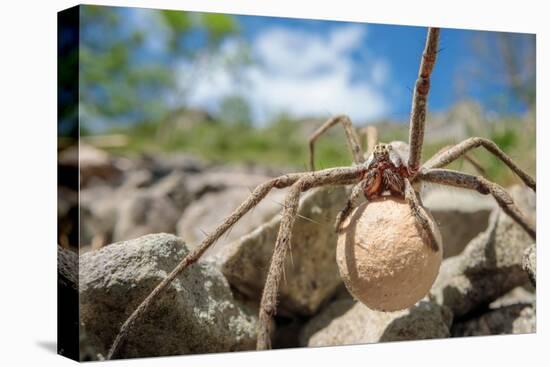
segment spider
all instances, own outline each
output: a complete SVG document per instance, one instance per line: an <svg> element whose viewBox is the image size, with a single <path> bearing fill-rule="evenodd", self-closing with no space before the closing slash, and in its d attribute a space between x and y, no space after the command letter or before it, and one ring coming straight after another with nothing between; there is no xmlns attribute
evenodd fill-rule
<svg viewBox="0 0 550 367"><path fill-rule="evenodd" d="M529 187L536 192L536 182L492 141L478 137L469 138L460 143L443 149L422 165L420 164L424 134L427 101L430 88L430 77L436 61L440 30L436 28L429 28L413 95L408 144L401 142L394 142L387 144L377 143L375 134L367 129L369 152L366 156L362 151L358 135L349 118L343 115L334 117L325 122L310 138L310 171L283 175L272 179L256 187L247 199L191 252L175 268L151 293L137 308L123 324L109 351L107 359L117 356L134 324L145 314L148 308L160 294L180 274L193 263L245 214L259 203L273 189L289 188L284 204L281 221L260 304L257 349L271 349L270 335L271 319L275 315L279 288L281 282L284 259L290 247L291 233L296 217L301 193L316 187L331 185L354 185L349 198L336 220L337 230L357 205L357 200L362 194L367 201L385 195L404 198L411 208L411 212L427 235L426 245L433 251L441 251L435 239L428 215L421 203L418 188L422 181L473 190L486 195L492 195L502 210L512 218L535 240L536 234L535 227L520 211L509 194L499 185L488 180L480 175L473 175L442 168L459 158L466 157L467 152L478 147L483 147L502 161ZM343 126L354 163L351 167L338 167L314 171L314 148L316 140L328 129L339 124Z"/></svg>

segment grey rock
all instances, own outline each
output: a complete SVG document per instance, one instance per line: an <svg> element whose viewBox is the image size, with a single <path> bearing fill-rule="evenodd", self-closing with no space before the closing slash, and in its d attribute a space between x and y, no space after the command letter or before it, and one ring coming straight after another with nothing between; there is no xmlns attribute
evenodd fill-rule
<svg viewBox="0 0 550 367"><path fill-rule="evenodd" d="M95 346L90 343L86 330L86 326L80 322L79 337L79 354L80 362L89 361L101 361L105 360L105 356L97 350Z"/></svg>
<svg viewBox="0 0 550 367"><path fill-rule="evenodd" d="M80 191L80 245L89 247L98 248L111 241L118 214L118 206L123 198L127 196L128 190L117 190L105 185L86 188Z"/></svg>
<svg viewBox="0 0 550 367"><path fill-rule="evenodd" d="M284 269L284 279L281 284L278 314L312 315L335 291L341 283L335 258L336 236L334 229L334 219L343 206L347 197L348 190L343 187L325 187L312 190L302 197L299 209L299 215L295 223L292 235L291 251L287 256ZM220 249L216 257L221 266L222 271L232 285L251 299L260 300L280 223L280 216L276 215L272 220L231 244Z"/></svg>
<svg viewBox="0 0 550 367"><path fill-rule="evenodd" d="M161 232L175 232L175 226L180 213L177 209L167 197L155 195L149 191L136 191L133 195L121 200L117 212L117 218L113 235L113 241L120 241L136 238L150 233Z"/></svg>
<svg viewBox="0 0 550 367"><path fill-rule="evenodd" d="M174 280L168 289L164 291L139 322L135 326L123 348L121 356L125 358L229 351L254 349L257 320L255 316L256 311L247 309L236 301L225 278L211 263L199 261ZM112 244L96 251L80 256L80 316L90 345L104 356L119 330L120 326L139 304L188 252L182 239L169 234L151 234L134 240Z"/></svg>
<svg viewBox="0 0 550 367"><path fill-rule="evenodd" d="M536 245L532 244L525 250L523 258L523 262L522 264L523 268L527 273L533 285L536 285Z"/></svg>
<svg viewBox="0 0 550 367"><path fill-rule="evenodd" d="M160 175L163 176L172 172L177 171L188 174L201 172L205 169L207 165L203 160L191 155L183 153L173 153L169 154L163 154L150 157L149 165L156 175Z"/></svg>
<svg viewBox="0 0 550 367"><path fill-rule="evenodd" d="M452 337L490 335L507 334L515 334L536 333L536 314L535 307L531 304L513 304L490 311L477 318L462 322L456 323L452 328Z"/></svg>
<svg viewBox="0 0 550 367"><path fill-rule="evenodd" d="M187 207L177 224L177 232L191 248L198 246L207 233L213 232L250 194L250 189L243 187L232 187L221 191L208 193ZM204 253L207 257L217 253L231 242L251 232L272 218L281 210L281 204L284 199L285 191L274 190L251 211L244 216L223 236L209 249Z"/></svg>
<svg viewBox="0 0 550 367"><path fill-rule="evenodd" d="M185 185L185 175L178 171L171 173L151 185L152 174L145 170L137 170L127 176L127 180L118 188L112 188L106 185L90 187L81 191L81 244L86 245L91 244L94 249L113 241L118 241L132 239L149 233L164 232L175 232L176 223L182 212L192 199Z"/></svg>
<svg viewBox="0 0 550 367"><path fill-rule="evenodd" d="M270 177L262 174L254 174L239 172L215 170L211 170L198 175L189 176L186 185L191 195L196 199L200 198L204 195L211 192L216 192L231 188L237 187L252 190L260 184L270 179Z"/></svg>
<svg viewBox="0 0 550 367"><path fill-rule="evenodd" d="M77 290L78 278L78 254L74 251L64 248L58 245L57 248L58 282L59 286L69 289L73 290Z"/></svg>
<svg viewBox="0 0 550 367"><path fill-rule="evenodd" d="M527 304L534 305L536 302L536 296L533 288L528 284L524 286L519 286L513 289L489 304L489 309L496 309L501 307L513 305L518 304Z"/></svg>
<svg viewBox="0 0 550 367"><path fill-rule="evenodd" d="M440 306L433 302L425 300L421 301L414 306L406 310L391 312L374 311L359 302L347 299L341 299L333 302L306 324L300 336L301 346L330 346L354 344L373 343L391 341L413 340L449 337L452 320L452 313L446 308Z"/></svg>
<svg viewBox="0 0 550 367"><path fill-rule="evenodd" d="M192 200L192 196L187 189L187 175L180 171L173 171L173 172L164 177L151 187L151 194L158 197L165 197L172 203L179 212L186 208Z"/></svg>
<svg viewBox="0 0 550 367"><path fill-rule="evenodd" d="M151 171L144 169L135 169L129 170L125 173L124 179L119 189L121 191L125 190L141 188L148 187L152 185L154 181L154 177Z"/></svg>
<svg viewBox="0 0 550 367"><path fill-rule="evenodd" d="M438 188L429 191L423 199L424 204L430 211L439 227L443 241L443 252L444 258L455 256L461 253L466 245L475 237L480 233L484 231L487 227L490 214L496 206L494 199L491 197L482 195L475 192L450 188L437 187Z"/></svg>
<svg viewBox="0 0 550 367"><path fill-rule="evenodd" d="M79 348L77 343L68 337L77 335L79 331L78 290L78 254L74 251L62 247L57 245L57 281L58 309L58 314L63 316L58 324L58 335L63 335L67 337L63 338L59 338L57 347L58 353L72 359L77 359L79 355Z"/></svg>
<svg viewBox="0 0 550 367"><path fill-rule="evenodd" d="M118 182L120 180L122 172L116 164L114 159L107 152L89 145L81 143L62 152L59 157L59 165L72 166L78 168L80 188L84 188L90 185Z"/></svg>
<svg viewBox="0 0 550 367"><path fill-rule="evenodd" d="M62 186L58 186L57 208L58 228L58 242L63 246L77 248L79 244L79 225L78 220L79 202L78 191Z"/></svg>
<svg viewBox="0 0 550 367"><path fill-rule="evenodd" d="M441 267L440 272L431 292L439 303L450 308L456 316L461 316L489 303L516 287L525 284L528 279L526 273L522 268L523 252L533 242L528 234L498 207L491 214L488 228L469 243L461 255L445 259ZM517 186L509 190L520 208L531 220L535 221L535 194L528 189Z"/></svg>
<svg viewBox="0 0 550 367"><path fill-rule="evenodd" d="M117 193L119 200L115 205L117 206L116 222L113 232L113 240L118 241L132 239L150 233L164 232L175 233L176 229L176 224L183 210L192 201L191 196L187 190L185 183L185 175L180 172L173 172L160 180L154 185L148 188L133 190L122 190Z"/></svg>

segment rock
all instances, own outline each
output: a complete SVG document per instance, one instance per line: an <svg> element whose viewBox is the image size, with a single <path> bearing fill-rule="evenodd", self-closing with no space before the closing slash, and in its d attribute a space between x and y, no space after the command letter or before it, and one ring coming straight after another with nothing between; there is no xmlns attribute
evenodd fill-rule
<svg viewBox="0 0 550 367"><path fill-rule="evenodd" d="M488 221L490 213L496 206L494 199L491 197L482 195L475 192L451 188L442 188L438 187L426 193L423 199L423 203L430 211L439 227L443 239L444 249L443 254L444 258L455 256L461 253L466 245L476 236L487 228Z"/></svg>
<svg viewBox="0 0 550 367"><path fill-rule="evenodd" d="M150 185L152 178L149 171L138 170L125 181L121 187L114 189L106 185L90 187L81 191L81 245L92 244L92 248L98 248L110 242L132 239L149 233L164 232L175 232L176 224L182 212L192 199L186 188L184 174L176 171L158 180L155 184Z"/></svg>
<svg viewBox="0 0 550 367"><path fill-rule="evenodd" d="M79 214L80 226L80 246L90 246L95 249L111 242L118 215L118 206L124 197L129 196L129 192L134 192L134 190L117 190L105 185L86 188L80 191L80 210Z"/></svg>
<svg viewBox="0 0 550 367"><path fill-rule="evenodd" d="M78 167L80 187L82 188L95 183L106 183L117 182L121 176L121 170L116 166L115 161L107 152L86 144L81 143L62 152L59 157L59 165Z"/></svg>
<svg viewBox="0 0 550 367"><path fill-rule="evenodd" d="M177 171L173 171L173 172L159 180L155 185L151 187L151 194L158 197L165 197L171 202L178 211L182 211L189 205L192 200L192 196L187 188L187 176L183 172Z"/></svg>
<svg viewBox="0 0 550 367"><path fill-rule="evenodd" d="M534 305L536 301L536 296L533 288L528 286L520 286L515 288L510 291L489 304L489 309L496 309L501 307L513 305L518 304L527 304Z"/></svg>
<svg viewBox="0 0 550 367"><path fill-rule="evenodd" d="M78 191L62 186L58 186L57 209L58 243L66 248L70 247L77 249L79 245L79 239L80 235L79 230L79 198Z"/></svg>
<svg viewBox="0 0 550 367"><path fill-rule="evenodd" d="M101 353L96 350L95 346L90 343L89 339L87 334L85 325L81 323L79 331L79 362L90 361L101 361L105 360L105 356Z"/></svg>
<svg viewBox="0 0 550 367"><path fill-rule="evenodd" d="M522 268L523 252L533 242L528 234L499 208L492 212L487 230L480 234L469 243L461 255L444 260L438 277L431 291L439 303L450 308L457 317L465 315L478 308L488 304L517 286L525 284L528 279L526 273ZM521 210L533 221L535 220L535 194L529 189L516 186L510 192Z"/></svg>
<svg viewBox="0 0 550 367"><path fill-rule="evenodd" d="M139 163L142 169L146 169L151 171L155 177L162 177L174 172L181 172L187 174L194 174L202 172L207 168L207 163L195 156L184 153L172 153L168 154L144 154L140 162Z"/></svg>
<svg viewBox="0 0 550 367"><path fill-rule="evenodd" d="M177 224L177 233L193 248L199 245L205 234L213 232L251 193L249 189L244 187L232 187L222 191L207 193L198 200L192 203L184 212ZM284 200L285 191L274 190L251 211L244 216L223 236L210 248L206 251L205 256L210 256L217 253L228 244L251 232L272 218L281 210L281 204Z"/></svg>
<svg viewBox="0 0 550 367"><path fill-rule="evenodd" d="M502 307L488 312L477 318L462 322L456 323L452 328L452 333L453 337L489 335L508 334L515 334L536 333L536 314L534 306L530 304L515 304Z"/></svg>
<svg viewBox="0 0 550 367"><path fill-rule="evenodd" d="M202 174L190 176L187 181L187 187L193 198L197 199L208 193L221 191L230 188L238 187L247 189L250 191L260 184L267 181L272 177L260 174L254 174L228 171L224 172L217 170L215 171L209 171Z"/></svg>
<svg viewBox="0 0 550 367"><path fill-rule="evenodd" d="M174 280L169 289L165 290L147 312L146 316L137 322L122 351L121 358L143 357L243 350L253 350L255 345L256 311L246 309L235 300L226 279L211 263L199 261ZM134 240L112 244L96 251L80 256L80 317L90 344L104 356L118 332L121 325L136 307L188 252L182 239L169 234L151 234Z"/></svg>
<svg viewBox="0 0 550 367"><path fill-rule="evenodd" d="M303 195L299 209L299 215L295 223L292 235L291 249L285 260L284 277L281 283L279 308L277 312L281 315L288 314L313 315L322 303L330 297L341 283L335 259L336 241L337 237L334 228L334 222L337 214L346 202L348 191L345 187L325 187L313 190ZM280 222L280 216L276 215L272 220L231 244L220 249L216 258L228 280L238 290L252 299L259 301L262 293Z"/></svg>
<svg viewBox="0 0 550 367"><path fill-rule="evenodd" d="M306 318L296 317L289 318L281 317L275 317L275 323L274 328L270 330L274 331L271 339L272 341L272 349L276 349L295 348L300 346L299 337L301 330L304 326Z"/></svg>
<svg viewBox="0 0 550 367"><path fill-rule="evenodd" d="M536 245L532 244L525 250L523 258L522 267L527 273L533 285L536 285Z"/></svg>
<svg viewBox="0 0 550 367"><path fill-rule="evenodd" d="M161 232L166 232L171 233L175 232L175 226L180 213L168 198L163 196L158 196L150 191L145 190L143 191L136 191L133 195L121 200L117 213L117 219L113 234L113 240L118 241L136 238L150 233Z"/></svg>
<svg viewBox="0 0 550 367"><path fill-rule="evenodd" d="M58 285L69 290L77 291L78 287L78 254L74 251L64 248L58 245L57 247L58 263L57 261L58 269Z"/></svg>
<svg viewBox="0 0 550 367"><path fill-rule="evenodd" d="M300 337L301 345L306 346L329 346L383 342L388 341L394 341L413 340L449 337L452 320L452 315L449 310L430 301L421 301L414 306L406 310L391 312L384 312L371 310L361 303L350 300L337 300L328 306L306 324Z"/></svg>
<svg viewBox="0 0 550 367"><path fill-rule="evenodd" d="M148 187L152 185L154 181L154 178L152 172L146 169L136 169L134 170L130 170L126 173L123 181L119 189L120 190L126 190L142 188Z"/></svg>
<svg viewBox="0 0 550 367"><path fill-rule="evenodd" d="M191 196L187 190L185 183L185 175L180 172L175 172L163 178L154 185L148 188L123 192L118 192L120 199L117 205L117 218L114 230L113 237L114 241L126 240L138 237L149 233L164 232L175 233L176 229L176 224L183 210L191 202Z"/></svg>
<svg viewBox="0 0 550 367"><path fill-rule="evenodd" d="M58 340L57 349L59 354L72 359L79 359L79 344L77 338L79 334L78 285L78 254L74 251L62 247L57 245L57 273L58 319Z"/></svg>

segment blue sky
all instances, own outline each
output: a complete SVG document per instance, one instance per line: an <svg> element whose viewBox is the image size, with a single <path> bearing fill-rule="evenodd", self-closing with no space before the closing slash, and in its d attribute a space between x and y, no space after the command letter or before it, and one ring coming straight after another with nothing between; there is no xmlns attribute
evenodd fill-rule
<svg viewBox="0 0 550 367"><path fill-rule="evenodd" d="M323 116L345 113L362 122L385 118L393 120L406 120L410 109L411 98L427 28L416 27L250 16L237 16L244 39L256 63L243 73L248 83L243 87L220 69L200 79L196 91L191 93L190 102L211 109L215 109L215 100L227 93L238 93L251 102L254 118L261 122L273 114L285 110L298 117ZM512 96L508 87L498 59L499 55L492 32L446 29L441 32L440 52L433 76L429 105L430 111L444 111L460 100L473 99L482 105L487 112L504 113L522 113L526 107ZM490 58L484 60L474 49L473 44L479 36L488 37L489 43L485 50ZM229 39L224 50L230 56L234 41Z"/></svg>
<svg viewBox="0 0 550 367"><path fill-rule="evenodd" d="M427 28L417 27L254 16L235 16L241 32L224 40L218 53L201 55L196 61L178 59L173 73L181 91L167 98L174 107L185 105L202 108L216 114L224 98L237 95L248 102L255 123L261 125L280 113L288 113L297 118L322 117L343 113L350 115L353 120L362 123L380 120L407 121L414 87ZM523 113L527 107L511 93L498 44L498 33L490 32L450 29L443 29L441 33L440 51L432 79L429 107L430 112L445 111L461 100L470 99L480 104L486 112L500 114ZM167 37L166 25L155 18L157 10L130 8L117 8L124 13L125 30L139 29L145 33L147 50L144 54L136 56L135 63L146 59L163 60L162 37ZM227 65L241 54L243 49L247 50L253 62L238 68L238 73ZM184 42L201 43L200 34L191 32L184 37ZM522 58L534 61L534 48ZM102 30L95 35L100 38L109 33ZM533 36L517 35L525 40ZM515 53L525 52L513 49Z"/></svg>

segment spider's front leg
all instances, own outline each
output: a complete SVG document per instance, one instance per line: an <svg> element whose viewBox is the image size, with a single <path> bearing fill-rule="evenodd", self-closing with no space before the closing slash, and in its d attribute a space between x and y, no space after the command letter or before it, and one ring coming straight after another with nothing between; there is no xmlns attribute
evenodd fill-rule
<svg viewBox="0 0 550 367"><path fill-rule="evenodd" d="M181 261L172 272L157 285L128 318L121 327L119 332L112 344L107 356L108 360L118 357L125 343L132 331L133 326L144 316L151 305L156 301L159 296L172 282L181 273L188 267L196 262L208 248L212 245L243 216L264 199L273 188L284 188L293 184L308 173L294 173L281 176L270 180L258 186L254 190L246 200L210 234L203 240L201 244L187 255Z"/></svg>
<svg viewBox="0 0 550 367"><path fill-rule="evenodd" d="M536 238L536 230L534 225L519 209L514 202L512 198L503 187L480 176L475 176L460 172L446 169L430 169L420 173L417 177L421 180L451 186L474 190L484 195L491 194L503 211L515 221L535 240Z"/></svg>
<svg viewBox="0 0 550 367"><path fill-rule="evenodd" d="M408 167L411 173L415 174L418 170L420 166L422 149L424 136L427 101L428 95L430 88L430 79L436 59L440 28L429 28L418 76L414 89L412 109L410 120L409 140L410 152L408 162Z"/></svg>
<svg viewBox="0 0 550 367"><path fill-rule="evenodd" d="M299 202L300 194L314 187L339 184L345 185L355 183L361 179L364 173L364 168L358 166L349 168L336 168L313 172L301 178L295 183L291 187L286 197L281 221L275 246L265 284L260 304L258 338L257 341L257 350L271 349L271 320L276 312L278 293L284 267L284 261L287 253L290 247L292 230L297 214Z"/></svg>
<svg viewBox="0 0 550 367"><path fill-rule="evenodd" d="M462 156L466 156L467 152L478 147L483 147L507 165L527 186L536 191L536 184L535 180L515 163L510 156L509 156L500 149L497 144L490 140L479 137L473 137L465 140L437 154L424 164L423 168L428 169L443 168Z"/></svg>
<svg viewBox="0 0 550 367"><path fill-rule="evenodd" d="M417 222L427 236L428 244L433 251L439 251L440 247L437 240L433 227L433 220L431 219L422 205L419 195L417 194L409 180L405 178L405 198L409 205L412 213L415 217Z"/></svg>
<svg viewBox="0 0 550 367"><path fill-rule="evenodd" d="M343 223L349 215L350 215L354 208L358 206L360 198L363 193L365 189L366 181L361 181L360 183L356 184L353 188L351 193L344 207L338 214L335 221L335 228L336 232L339 232Z"/></svg>
<svg viewBox="0 0 550 367"><path fill-rule="evenodd" d="M434 163L447 153L450 149L454 147L454 145L447 145L442 148L434 155L427 161L423 164L422 168L435 168ZM465 161L466 161L476 170L479 175L485 175L486 171L482 165L476 160L465 152L463 155Z"/></svg>

